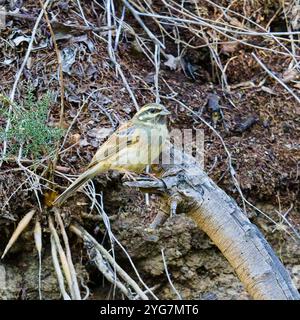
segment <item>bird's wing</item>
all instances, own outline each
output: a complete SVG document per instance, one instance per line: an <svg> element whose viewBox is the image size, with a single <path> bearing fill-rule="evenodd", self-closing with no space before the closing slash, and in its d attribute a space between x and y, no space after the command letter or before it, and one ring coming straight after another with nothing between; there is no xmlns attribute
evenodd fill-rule
<svg viewBox="0 0 300 320"><path fill-rule="evenodd" d="M136 128L129 123L124 123L126 124L121 125L117 131L99 148L88 167L89 169L101 161L108 159L109 157L118 153L129 145L131 146L137 143L140 138L137 132Z"/></svg>

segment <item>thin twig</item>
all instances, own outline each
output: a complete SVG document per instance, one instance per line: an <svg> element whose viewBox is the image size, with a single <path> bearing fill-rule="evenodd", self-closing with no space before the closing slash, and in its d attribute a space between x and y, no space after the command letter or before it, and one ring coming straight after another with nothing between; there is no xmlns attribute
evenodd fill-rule
<svg viewBox="0 0 300 320"><path fill-rule="evenodd" d="M124 3L124 4L131 12L135 18L137 22L138 22L148 35L153 41L156 44L165 49L165 45L156 37L144 23L140 17L139 12L132 6L131 5L128 1L124 0L121 1Z"/></svg>
<svg viewBox="0 0 300 320"><path fill-rule="evenodd" d="M42 0L39 0L41 6L50 32L53 43L57 58L58 64L59 75L60 91L60 113L59 124L60 128L63 128L64 108L64 89L63 72L62 61L60 52L58 47L53 29L50 22L46 8L47 7L43 2Z"/></svg>
<svg viewBox="0 0 300 320"><path fill-rule="evenodd" d="M120 75L125 86L134 104L137 111L139 110L139 106L131 88L130 87L126 78L122 70L120 65L117 61L115 55L113 51L112 42L112 32L110 29L108 32L108 53L111 60L114 64L115 65L116 71ZM107 5L106 9L107 17L107 21L108 27L111 27L112 25L111 3L111 0L107 0Z"/></svg>
<svg viewBox="0 0 300 320"><path fill-rule="evenodd" d="M22 165L24 164L21 163L22 153L22 145L19 149L18 157L17 157L16 161L19 166L23 171L24 169L25 174L28 178L29 183L35 195L37 202L39 206L40 212L42 212L42 207L37 190L41 190L40 182L40 177L35 173L29 169Z"/></svg>
<svg viewBox="0 0 300 320"><path fill-rule="evenodd" d="M106 213L104 209L103 203L103 199L102 194L97 194L97 195L100 199L100 203L96 198L96 194L95 193L94 186L92 191L90 188L86 194L92 202L99 214L102 218L110 239L112 248L111 248L113 255L113 259L114 257L114 244L116 243L121 249L124 253L128 259L135 273L139 280L145 288L147 292L151 294L154 299L158 300L158 298L146 284L141 277L130 255L111 230L110 219ZM91 181L87 186L87 188L91 185L93 185Z"/></svg>
<svg viewBox="0 0 300 320"><path fill-rule="evenodd" d="M274 79L280 84L295 98L298 103L300 103L300 99L289 86L285 83L271 71L267 68L263 62L252 52L252 55L258 63L268 74L270 76ZM296 106L297 110L299 107Z"/></svg>
<svg viewBox="0 0 300 320"><path fill-rule="evenodd" d="M182 300L182 298L178 291L175 287L170 277L170 275L168 271L167 265L164 253L164 249L162 248L161 247L161 251L163 262L166 275L172 289L177 296L179 300Z"/></svg>

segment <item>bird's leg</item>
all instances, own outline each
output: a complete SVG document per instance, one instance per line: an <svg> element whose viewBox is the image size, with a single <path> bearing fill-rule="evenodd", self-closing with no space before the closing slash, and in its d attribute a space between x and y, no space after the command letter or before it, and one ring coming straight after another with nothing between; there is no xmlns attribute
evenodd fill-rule
<svg viewBox="0 0 300 320"><path fill-rule="evenodd" d="M123 179L131 181L136 181L136 179L138 175L139 174L133 173L135 172L131 172L127 170L122 170L122 173L124 173Z"/></svg>
<svg viewBox="0 0 300 320"><path fill-rule="evenodd" d="M157 181L160 180L156 175L156 173L145 173L145 175Z"/></svg>

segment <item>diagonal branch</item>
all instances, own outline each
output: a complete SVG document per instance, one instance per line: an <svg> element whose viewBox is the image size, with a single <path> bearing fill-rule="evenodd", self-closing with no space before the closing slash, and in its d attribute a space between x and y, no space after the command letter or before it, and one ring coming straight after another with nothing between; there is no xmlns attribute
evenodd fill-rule
<svg viewBox="0 0 300 320"><path fill-rule="evenodd" d="M163 209L169 215L169 207L175 201L182 211L194 220L198 227L207 234L227 259L250 295L255 299L280 300L299 300L300 296L292 281L290 276L272 249L256 226L252 224L234 200L230 197L214 183L200 167L193 157L173 148L171 152L171 164L162 164L164 173L159 181L154 181L149 177L132 182L125 183L129 186L138 187L144 190L163 193L164 197L163 205L168 207Z"/></svg>

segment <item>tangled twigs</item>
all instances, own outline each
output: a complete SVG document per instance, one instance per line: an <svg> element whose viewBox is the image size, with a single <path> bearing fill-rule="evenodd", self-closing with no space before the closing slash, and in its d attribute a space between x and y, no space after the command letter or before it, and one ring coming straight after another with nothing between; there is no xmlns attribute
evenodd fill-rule
<svg viewBox="0 0 300 320"><path fill-rule="evenodd" d="M136 20L141 26L145 31L149 37L149 38L153 40L153 42L157 44L164 49L165 49L165 45L160 41L159 40L149 29L144 23L140 17L138 12L130 5L128 1L124 0L121 1L124 3L124 4L131 12L135 18Z"/></svg>
<svg viewBox="0 0 300 320"><path fill-rule="evenodd" d="M134 104L137 111L139 110L139 105L132 90L129 85L120 65L117 61L117 60L112 44L112 29L111 31L112 26L113 10L113 1L111 0L107 0L106 10L107 18L107 22L109 30L108 31L108 53L111 61L114 65L116 69L116 73L120 75L124 84L124 85L130 96Z"/></svg>
<svg viewBox="0 0 300 320"><path fill-rule="evenodd" d="M106 278L109 281L116 285L128 298L132 299L134 298L130 291L126 286L122 284L120 280L116 279L114 271L125 281L126 285L131 287L142 300L148 300L147 296L141 289L137 283L117 264L115 260L104 247L95 240L85 229L80 226L76 225L71 225L70 230L83 239L86 244L87 249L92 259L103 274Z"/></svg>

